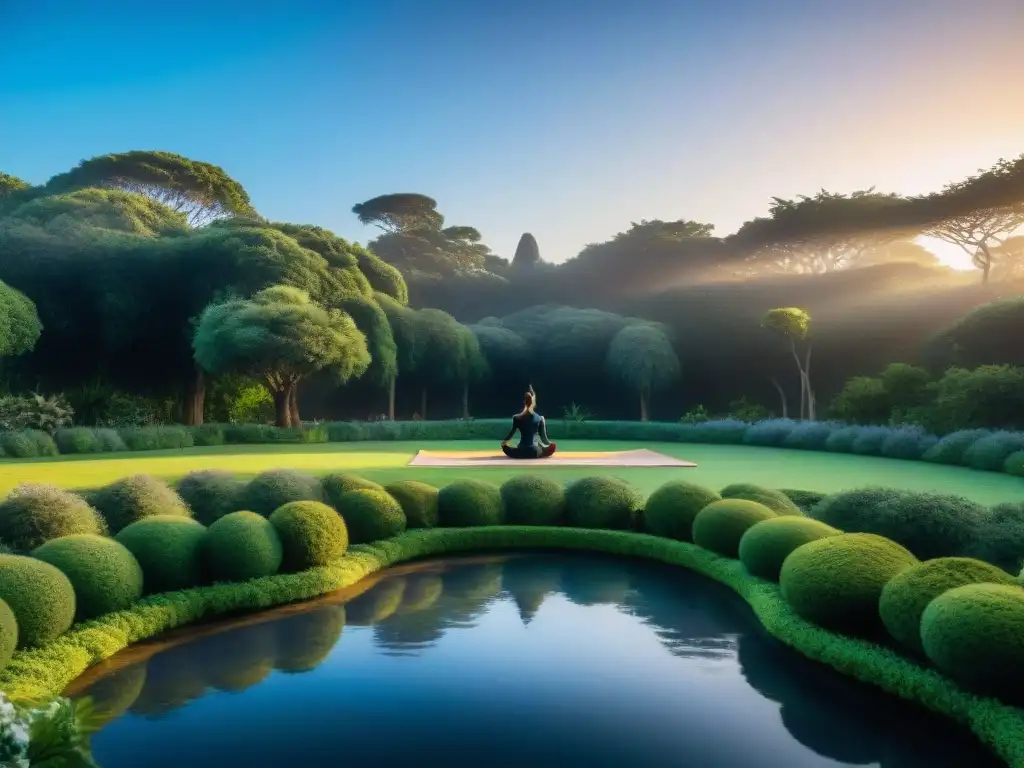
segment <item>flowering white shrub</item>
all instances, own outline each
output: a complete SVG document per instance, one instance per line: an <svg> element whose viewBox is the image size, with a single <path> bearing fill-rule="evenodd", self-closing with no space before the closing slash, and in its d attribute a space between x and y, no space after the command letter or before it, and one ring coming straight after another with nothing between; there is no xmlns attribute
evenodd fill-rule
<svg viewBox="0 0 1024 768"><path fill-rule="evenodd" d="M0 766L15 768L30 768L34 765L96 767L90 755L88 741L90 735L97 730L101 722L88 699L75 702L62 698L56 698L44 705L35 707L18 707L0 691Z"/></svg>

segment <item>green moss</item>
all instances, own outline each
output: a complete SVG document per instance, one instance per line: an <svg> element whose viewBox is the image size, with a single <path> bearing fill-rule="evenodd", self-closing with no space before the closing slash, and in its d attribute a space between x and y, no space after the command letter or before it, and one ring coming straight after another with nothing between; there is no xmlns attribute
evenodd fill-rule
<svg viewBox="0 0 1024 768"><path fill-rule="evenodd" d="M470 527L492 525L499 525L502 521L502 502L499 488L494 484L477 480L460 480L443 487L439 492L438 501L439 525L446 527Z"/></svg>
<svg viewBox="0 0 1024 768"><path fill-rule="evenodd" d="M313 670L327 658L334 647L341 639L346 621L345 607L341 605L329 605L300 613L275 622L274 627L277 634L276 646L277 652L275 668L286 673L299 673Z"/></svg>
<svg viewBox="0 0 1024 768"><path fill-rule="evenodd" d="M251 480L247 486L243 495L243 509L251 510L267 517L280 507L291 502L304 501L323 501L323 494L320 482L315 478L292 470L276 469L261 473Z"/></svg>
<svg viewBox="0 0 1024 768"><path fill-rule="evenodd" d="M399 480L384 486L385 490L400 504L406 516L408 529L425 528L432 528L438 526L438 500L439 492L436 487L418 481L408 480Z"/></svg>
<svg viewBox="0 0 1024 768"><path fill-rule="evenodd" d="M51 485L19 485L0 504L0 541L17 551L28 552L48 541L64 536L79 534L102 534L106 532L106 526L98 512L79 496Z"/></svg>
<svg viewBox="0 0 1024 768"><path fill-rule="evenodd" d="M208 526L225 515L243 509L242 503L247 483L229 473L217 470L203 470L188 474L177 483L176 490L198 521Z"/></svg>
<svg viewBox="0 0 1024 768"><path fill-rule="evenodd" d="M379 484L350 473L330 473L321 478L321 486L324 501L340 511L341 496L351 491L368 489L380 491L384 488Z"/></svg>
<svg viewBox="0 0 1024 768"><path fill-rule="evenodd" d="M1024 705L1024 588L1014 585L985 583L961 586L945 592L929 603L923 614L921 624L921 639L928 658L941 670L970 689L1001 697L1014 704Z"/></svg>
<svg viewBox="0 0 1024 768"><path fill-rule="evenodd" d="M744 533L740 541L738 552L739 558L748 572L761 578L777 582L782 565L787 556L798 547L811 541L841 533L840 531L817 520L787 516L781 516L755 523Z"/></svg>
<svg viewBox="0 0 1024 768"><path fill-rule="evenodd" d="M152 516L177 516L183 518L191 518L191 512L179 495L161 481L144 474L138 474L115 482L91 493L90 500L104 518L111 533L115 535L128 526L136 522Z"/></svg>
<svg viewBox="0 0 1024 768"><path fill-rule="evenodd" d="M406 519L403 509L397 501L383 489L362 488L349 491L338 496L335 506L345 523L351 544L362 544L389 538L406 531Z"/></svg>
<svg viewBox="0 0 1024 768"><path fill-rule="evenodd" d="M75 617L76 603L74 588L66 576L54 566L34 558L16 555L0 555L0 598L12 611L16 620L18 643L19 648L41 646L57 638L71 627Z"/></svg>
<svg viewBox="0 0 1024 768"><path fill-rule="evenodd" d="M156 515L142 519L126 527L117 534L116 539L132 553L142 567L144 590L146 594L191 588L203 584L202 553L207 528L191 518L179 516Z"/></svg>
<svg viewBox="0 0 1024 768"><path fill-rule="evenodd" d="M508 480L501 485L500 491L503 519L509 525L541 525L552 526L561 524L564 520L565 512L565 493L562 486L548 478L534 475L519 475Z"/></svg>
<svg viewBox="0 0 1024 768"><path fill-rule="evenodd" d="M780 491L751 484L741 483L728 486L721 491L722 498L742 499L759 503L767 507L779 515L803 516L803 513L798 505L785 494Z"/></svg>
<svg viewBox="0 0 1024 768"><path fill-rule="evenodd" d="M402 603L406 582L403 577L386 577L346 604L346 613L347 623L352 626L371 626L386 620L397 612Z"/></svg>
<svg viewBox="0 0 1024 768"><path fill-rule="evenodd" d="M49 541L32 552L33 556L59 569L69 580L74 588L76 599L75 621L82 621L131 606L143 595L143 571L138 561L128 549L113 539L89 534L79 534Z"/></svg>
<svg viewBox="0 0 1024 768"><path fill-rule="evenodd" d="M268 519L256 513L247 511L230 512L218 519L209 527L203 545L203 561L207 571L212 579L224 581L243 581L277 573L282 564L283 554L282 545L276 529Z"/></svg>
<svg viewBox="0 0 1024 768"><path fill-rule="evenodd" d="M571 483L566 490L566 518L568 525L581 528L622 530L634 530L644 503L638 492L622 480L609 477L597 476L579 479Z"/></svg>
<svg viewBox="0 0 1024 768"><path fill-rule="evenodd" d="M692 541L692 530L693 522L699 512L708 505L723 498L717 492L701 486L682 481L672 481L661 486L647 500L643 515L644 530L651 534L682 541Z"/></svg>
<svg viewBox="0 0 1024 768"><path fill-rule="evenodd" d="M748 529L760 522L771 519L777 516L773 510L757 502L736 498L723 498L704 507L694 519L692 529L694 543L726 557L738 558L740 541Z"/></svg>
<svg viewBox="0 0 1024 768"><path fill-rule="evenodd" d="M0 600L0 669L6 667L18 645L18 630L17 621L12 609L5 601Z"/></svg>
<svg viewBox="0 0 1024 768"><path fill-rule="evenodd" d="M780 585L784 598L800 616L823 627L851 634L874 634L881 626L878 604L884 585L899 573L917 563L916 558L907 550L894 542L874 534L858 533L845 533L806 543L793 551L785 560L780 572Z"/></svg>
<svg viewBox="0 0 1024 768"><path fill-rule="evenodd" d="M345 553L349 543L348 533L345 523L335 510L323 503L312 501L295 501L282 506L272 513L269 518L280 538L283 550L283 570L298 571L328 564Z"/></svg>

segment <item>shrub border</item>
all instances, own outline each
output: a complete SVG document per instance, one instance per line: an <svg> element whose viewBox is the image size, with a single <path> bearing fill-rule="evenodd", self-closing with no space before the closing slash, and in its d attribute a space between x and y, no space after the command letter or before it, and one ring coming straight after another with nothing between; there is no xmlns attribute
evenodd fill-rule
<svg viewBox="0 0 1024 768"><path fill-rule="evenodd" d="M585 550L632 557L641 557L688 568L730 587L746 601L769 634L808 657L887 692L922 705L966 725L983 743L1014 768L1024 768L1024 710L968 693L934 670L924 668L889 649L822 629L798 617L782 598L778 585L750 576L739 563L691 544L638 533L558 527L492 526L409 531L392 539L355 547L333 564L295 574L269 576L241 583L216 585L151 596L129 608L81 624L43 648L18 651L0 675L0 688L15 702L35 701L59 694L89 667L134 643L182 625L217 616L260 609L306 599L354 584L368 574L398 563L426 557L483 550L526 548Z"/></svg>

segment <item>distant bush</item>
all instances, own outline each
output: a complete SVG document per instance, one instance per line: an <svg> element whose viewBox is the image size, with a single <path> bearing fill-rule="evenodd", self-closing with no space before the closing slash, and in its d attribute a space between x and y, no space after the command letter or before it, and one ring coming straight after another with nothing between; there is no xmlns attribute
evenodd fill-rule
<svg viewBox="0 0 1024 768"><path fill-rule="evenodd" d="M730 558L738 558L740 541L746 531L756 523L776 517L776 513L762 504L750 500L725 498L708 505L698 513L693 523L693 542L699 546Z"/></svg>
<svg viewBox="0 0 1024 768"><path fill-rule="evenodd" d="M18 644L18 630L16 617L8 604L0 599L0 669L5 668L10 660Z"/></svg>
<svg viewBox="0 0 1024 768"><path fill-rule="evenodd" d="M879 603L879 614L890 635L905 647L920 654L925 653L920 639L921 619L926 608L933 599L950 589L968 584L985 583L1015 584L1014 578L995 566L971 558L950 557L933 559L912 566L893 577L882 591Z"/></svg>
<svg viewBox="0 0 1024 768"><path fill-rule="evenodd" d="M278 508L269 517L281 540L283 555L282 570L299 571L329 563L345 554L348 548L349 540L347 528L343 520L334 509L318 501L292 501Z"/></svg>
<svg viewBox="0 0 1024 768"><path fill-rule="evenodd" d="M226 441L224 429L221 425L215 424L205 424L194 426L190 429L193 439L194 445L199 446L217 446L225 444Z"/></svg>
<svg viewBox="0 0 1024 768"><path fill-rule="evenodd" d="M619 530L634 530L644 505L643 500L636 490L623 481L611 477L598 476L583 478L570 483L566 489L566 523L573 527Z"/></svg>
<svg viewBox="0 0 1024 768"><path fill-rule="evenodd" d="M859 455L866 455L877 456L881 455L881 451L882 445L891 432L890 428L867 426L860 429L852 443L852 453Z"/></svg>
<svg viewBox="0 0 1024 768"><path fill-rule="evenodd" d="M117 431L130 451L166 450L192 448L195 444L192 434L187 427L178 426L147 426L123 428Z"/></svg>
<svg viewBox="0 0 1024 768"><path fill-rule="evenodd" d="M387 484L384 488L401 506L406 516L408 529L437 527L438 521L438 498L439 492L436 487L418 481L408 480L400 480Z"/></svg>
<svg viewBox="0 0 1024 768"><path fill-rule="evenodd" d="M843 453L853 453L853 446L862 429L861 427L853 426L839 428L832 432L825 442L825 450L830 452Z"/></svg>
<svg viewBox="0 0 1024 768"><path fill-rule="evenodd" d="M718 444L738 444L742 442L748 427L747 423L732 419L716 419L694 424L683 424L679 425L680 442L688 442Z"/></svg>
<svg viewBox="0 0 1024 768"><path fill-rule="evenodd" d="M646 503L643 514L643 524L645 532L681 541L692 541L693 522L700 511L710 504L722 498L720 494L705 487L681 481L671 481L661 486L651 494Z"/></svg>
<svg viewBox="0 0 1024 768"><path fill-rule="evenodd" d="M938 442L937 438L916 427L901 427L893 429L882 442L880 449L880 454L888 458L908 460L920 460L923 454Z"/></svg>
<svg viewBox="0 0 1024 768"><path fill-rule="evenodd" d="M0 397L0 428L11 430L26 430L39 431L50 435L59 429L70 426L73 420L74 412L64 395L46 396L36 393L24 397L18 396Z"/></svg>
<svg viewBox="0 0 1024 768"><path fill-rule="evenodd" d="M202 556L207 571L215 581L244 581L277 573L281 566L283 557L282 545L276 529L268 519L256 513L247 511L235 511L218 518L208 528L202 550Z"/></svg>
<svg viewBox="0 0 1024 768"><path fill-rule="evenodd" d="M895 575L918 562L910 552L895 542L870 533L844 533L812 541L797 547L783 562L779 578L782 595L799 616L824 628L844 633L872 635L882 627L877 605L883 588Z"/></svg>
<svg viewBox="0 0 1024 768"><path fill-rule="evenodd" d="M836 424L827 422L801 422L792 429L782 443L783 447L804 450L824 450L829 437L837 426Z"/></svg>
<svg viewBox="0 0 1024 768"><path fill-rule="evenodd" d="M366 439L366 431L361 424L350 422L332 422L324 425L327 431L328 438L329 442L353 442Z"/></svg>
<svg viewBox="0 0 1024 768"><path fill-rule="evenodd" d="M76 600L75 621L84 621L110 612L127 608L141 598L143 591L143 570L133 554L121 544L110 538L88 534L65 536L48 542L33 551L34 557L55 567L65 575L73 586Z"/></svg>
<svg viewBox="0 0 1024 768"><path fill-rule="evenodd" d="M546 477L534 475L519 475L504 482L500 487L503 521L511 525L561 525L565 518L565 493L562 486Z"/></svg>
<svg viewBox="0 0 1024 768"><path fill-rule="evenodd" d="M90 500L103 517L111 533L116 534L130 524L151 516L171 516L190 517L191 513L180 496L163 482L145 474L137 474L112 483L90 494Z"/></svg>
<svg viewBox="0 0 1024 768"><path fill-rule="evenodd" d="M1010 432L997 432L981 438L970 445L964 453L963 460L966 465L975 469L991 471L1001 471L1006 460L1009 456L1018 451L1024 450L1024 433Z"/></svg>
<svg viewBox="0 0 1024 768"><path fill-rule="evenodd" d="M120 435L115 429L107 428L98 428L93 430L100 445L100 449L104 452L123 452L128 450L124 441Z"/></svg>
<svg viewBox="0 0 1024 768"><path fill-rule="evenodd" d="M824 499L826 495L820 492L795 489L777 489L782 493L788 497L802 512L806 513L813 507Z"/></svg>
<svg viewBox="0 0 1024 768"><path fill-rule="evenodd" d="M353 474L340 472L326 475L321 478L321 484L323 499L326 503L338 509L341 497L348 492L359 489L384 490L382 485L365 479Z"/></svg>
<svg viewBox="0 0 1024 768"><path fill-rule="evenodd" d="M858 376L847 380L843 388L828 407L829 414L835 418L859 424L887 424L890 418L893 405L892 400L881 378L862 376Z"/></svg>
<svg viewBox="0 0 1024 768"><path fill-rule="evenodd" d="M327 429L321 426L314 426L299 428L283 428L262 424L232 424L223 426L226 444L315 444L326 443L329 437Z"/></svg>
<svg viewBox="0 0 1024 768"><path fill-rule="evenodd" d="M8 431L0 433L0 448L4 456L11 458L36 458L57 455L58 451L53 439L45 432L26 430Z"/></svg>
<svg viewBox="0 0 1024 768"><path fill-rule="evenodd" d="M202 550L207 530L203 525L189 517L173 515L152 515L136 521L122 529L114 538L133 554L142 568L144 591L148 594L191 588L203 584Z"/></svg>
<svg viewBox="0 0 1024 768"><path fill-rule="evenodd" d="M739 542L738 553L739 558L748 572L763 579L778 582L782 565L788 555L801 545L822 538L840 534L839 530L814 519L789 516L783 516L764 520L750 527L743 535Z"/></svg>
<svg viewBox="0 0 1024 768"><path fill-rule="evenodd" d="M768 419L750 425L744 434L743 442L749 445L767 447L777 447L782 445L787 437L796 427L800 423L790 419Z"/></svg>
<svg viewBox="0 0 1024 768"><path fill-rule="evenodd" d="M242 509L247 483L229 473L218 470L201 470L190 473L179 480L176 485L176 491L191 511L196 520L208 526L225 515Z"/></svg>
<svg viewBox="0 0 1024 768"><path fill-rule="evenodd" d="M1024 566L1024 502L1007 502L996 505L990 509L980 524L975 541L966 550L965 554L995 565L1012 574L1018 574Z"/></svg>
<svg viewBox="0 0 1024 768"><path fill-rule="evenodd" d="M52 539L75 534L104 534L108 530L98 512L77 495L51 485L19 485L0 504L0 540L16 551L27 552Z"/></svg>
<svg viewBox="0 0 1024 768"><path fill-rule="evenodd" d="M74 588L66 576L54 566L34 558L16 555L0 555L0 599L9 606L15 617L18 630L18 648L41 646L57 638L71 627L75 617L76 603Z"/></svg>
<svg viewBox="0 0 1024 768"><path fill-rule="evenodd" d="M464 527L490 525L499 525L502 521L502 506L500 490L495 484L477 480L464 480L454 482L440 489L438 499L438 508L439 524L445 527Z"/></svg>
<svg viewBox="0 0 1024 768"><path fill-rule="evenodd" d="M336 507L347 527L350 544L358 544L369 543L393 537L405 531L407 522L403 509L397 501L383 489L365 488L356 488L345 493L338 497Z"/></svg>
<svg viewBox="0 0 1024 768"><path fill-rule="evenodd" d="M57 430L54 437L58 451L62 454L85 454L102 452L103 448L95 430L84 427L74 427Z"/></svg>
<svg viewBox="0 0 1024 768"><path fill-rule="evenodd" d="M249 482L243 495L243 508L268 516L278 508L288 503L298 501L323 501L323 493L320 483L316 478L289 469L277 469L266 471L258 475Z"/></svg>
<svg viewBox="0 0 1024 768"><path fill-rule="evenodd" d="M991 434L990 430L976 429L974 430L963 430L951 433L941 438L923 454L922 459L929 462L944 464L959 465L964 464L964 455L969 447L980 439Z"/></svg>
<svg viewBox="0 0 1024 768"><path fill-rule="evenodd" d="M1024 477L1024 450L1017 451L1009 455L1004 462L1003 471L1008 474L1020 477Z"/></svg>
<svg viewBox="0 0 1024 768"><path fill-rule="evenodd" d="M801 510L790 498L780 491L746 483L741 483L728 486L721 491L721 497L728 498L743 499L760 503L780 515L795 515L799 516L803 514Z"/></svg>

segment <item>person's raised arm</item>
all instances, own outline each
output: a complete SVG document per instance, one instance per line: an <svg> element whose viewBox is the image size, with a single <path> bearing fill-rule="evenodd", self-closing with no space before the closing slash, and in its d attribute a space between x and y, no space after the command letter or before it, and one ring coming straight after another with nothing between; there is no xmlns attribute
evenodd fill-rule
<svg viewBox="0 0 1024 768"><path fill-rule="evenodd" d="M513 437L515 433L518 428L518 425L515 418L513 418L511 427L510 431L506 437L502 442L502 446L503 445L507 444L509 440Z"/></svg>
<svg viewBox="0 0 1024 768"><path fill-rule="evenodd" d="M546 421L544 417L541 417L539 427L539 435L543 444L546 445L550 444L546 429Z"/></svg>

